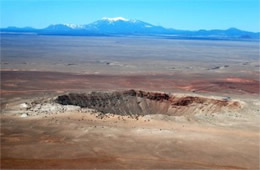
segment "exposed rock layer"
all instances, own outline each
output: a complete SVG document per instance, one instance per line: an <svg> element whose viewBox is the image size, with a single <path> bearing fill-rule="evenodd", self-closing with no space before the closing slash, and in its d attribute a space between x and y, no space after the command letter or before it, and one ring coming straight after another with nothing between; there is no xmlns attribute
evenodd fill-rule
<svg viewBox="0 0 260 170"><path fill-rule="evenodd" d="M95 109L102 113L110 113L122 115L141 115L156 114L179 115L184 115L200 113L214 113L222 111L227 111L231 109L240 109L241 107L240 103L236 101L224 100L203 97L191 96L186 96L182 97L173 95L171 95L164 93L150 92L131 90L126 91L106 93L104 92L93 92L89 94L80 94L72 93L64 95L58 96L55 101L60 104L65 105L74 105L79 106L83 108L88 108Z"/></svg>

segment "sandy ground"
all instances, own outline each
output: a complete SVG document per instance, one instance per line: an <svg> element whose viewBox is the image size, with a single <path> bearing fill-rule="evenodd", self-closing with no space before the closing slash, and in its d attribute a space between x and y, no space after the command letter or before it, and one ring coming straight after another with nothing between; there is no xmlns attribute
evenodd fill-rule
<svg viewBox="0 0 260 170"><path fill-rule="evenodd" d="M1 116L2 124L1 139L2 149L2 168L189 168L193 168L250 169L255 169L259 168L259 128L258 121L253 121L245 115L240 115L240 117L230 116L229 120L224 120L226 115L218 116L209 122L210 118L193 117L188 119L181 117L168 119L164 116L149 116L142 117L137 120L130 118L119 116L113 116L101 119L89 113L67 112L62 114L24 118L8 116Z"/></svg>
<svg viewBox="0 0 260 170"><path fill-rule="evenodd" d="M196 41L176 40L121 38L101 38L32 36L2 37L1 52L1 163L1 169L81 169L85 168L96 169L165 169L259 169L260 130L259 73L259 47L257 43L247 42ZM159 91L184 95L198 95L210 98L226 98L241 102L241 109L219 113L205 114L193 112L178 116L158 115L160 114L142 116L137 119L124 116L110 115L101 119L96 112L73 110L50 114L46 112L29 116L24 104L71 92L108 91L138 89L149 91Z"/></svg>
<svg viewBox="0 0 260 170"><path fill-rule="evenodd" d="M137 120L132 118L117 116L112 116L102 119L89 112L83 113L77 111L52 114L43 114L26 117L20 117L26 111L21 104L42 98L50 97L70 91L76 92L89 91L101 81L99 76L75 75L64 73L30 72L8 72L2 71L2 96L5 100L2 104L3 110L1 117L1 164L2 168L85 168L179 168L234 169L259 169L259 102L257 92L252 88L250 92L239 90L245 87L241 79L225 79L235 83L236 87L231 91L222 88L221 91L229 91L224 95L218 97L224 97L228 94L232 99L240 101L244 108L233 112L212 114L196 114L181 116L156 115L141 117ZM129 83L115 85L114 80L124 83L127 79L131 84L132 77L119 76L113 79L108 75L102 76L102 81L107 80L104 85L103 90L109 87L113 90L119 87L128 89ZM156 81L150 81L151 87L156 87L159 78L161 82L172 81L161 76L156 76ZM202 92L207 97L213 97L216 92L208 91L208 93ZM57 88L57 83L63 82L63 88ZM183 95L196 94L188 90ZM143 88L142 83L135 85ZM167 83L162 83L167 90ZM255 82L250 80L244 84ZM53 78L56 83L50 83ZM15 86L9 86L5 84L13 84ZM214 89L220 89L217 85ZM237 94L230 94L236 92Z"/></svg>

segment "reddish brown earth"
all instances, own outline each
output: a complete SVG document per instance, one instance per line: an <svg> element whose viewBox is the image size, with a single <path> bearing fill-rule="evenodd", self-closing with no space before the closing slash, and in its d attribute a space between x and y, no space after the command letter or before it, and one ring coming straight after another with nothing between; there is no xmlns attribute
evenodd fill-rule
<svg viewBox="0 0 260 170"><path fill-rule="evenodd" d="M172 90L177 91L207 92L224 93L251 94L258 95L259 91L259 80L237 77L213 78L209 76L201 75L194 75L184 76L179 74L165 75L167 74L144 75L97 75L93 74L89 75L82 75L69 73L53 72L27 71L1 71L2 81L1 86L2 84L1 93L2 97L8 97L21 94L23 96L27 94L32 94L46 92L54 92L94 90L113 90L134 88L139 89L151 90L172 91Z"/></svg>

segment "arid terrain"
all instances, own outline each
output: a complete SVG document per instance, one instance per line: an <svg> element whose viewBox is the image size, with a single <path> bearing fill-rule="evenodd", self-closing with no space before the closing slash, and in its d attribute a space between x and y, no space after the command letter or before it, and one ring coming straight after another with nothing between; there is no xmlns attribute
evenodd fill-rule
<svg viewBox="0 0 260 170"><path fill-rule="evenodd" d="M259 65L259 42L235 41L179 40L145 37L88 37L17 35L1 35L1 169L80 169L84 168L97 169L165 169L259 169L260 136Z"/></svg>

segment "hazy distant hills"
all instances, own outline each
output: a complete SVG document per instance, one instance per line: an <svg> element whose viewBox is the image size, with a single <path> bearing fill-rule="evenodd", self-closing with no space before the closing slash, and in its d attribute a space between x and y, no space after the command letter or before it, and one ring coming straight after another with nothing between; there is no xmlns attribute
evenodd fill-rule
<svg viewBox="0 0 260 170"><path fill-rule="evenodd" d="M32 33L50 35L94 35L109 36L132 35L157 36L162 36L168 38L177 38L200 39L259 39L259 32L257 33L240 30L235 28L231 28L226 30L203 30L193 31L183 30L179 30L157 26L138 20L131 20L120 17L115 18L102 18L102 19L89 24L84 25L66 24L61 24L51 25L45 28L41 29L37 29L30 27L19 28L15 27L2 28L0 33Z"/></svg>

